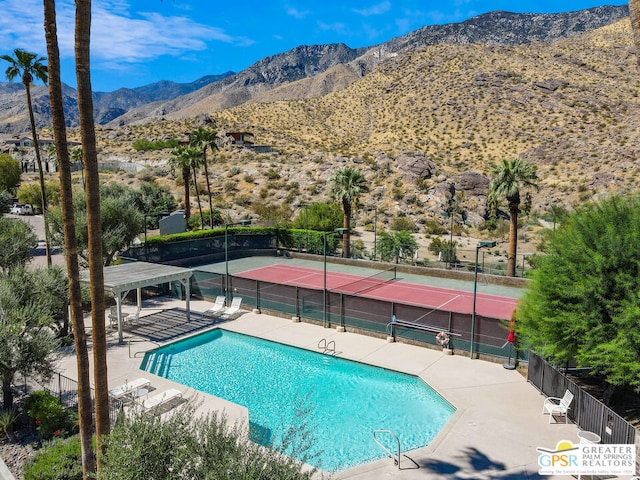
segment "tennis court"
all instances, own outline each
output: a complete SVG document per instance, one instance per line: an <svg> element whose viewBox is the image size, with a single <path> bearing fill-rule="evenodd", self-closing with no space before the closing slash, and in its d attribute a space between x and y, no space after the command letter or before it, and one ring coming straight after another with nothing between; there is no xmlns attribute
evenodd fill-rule
<svg viewBox="0 0 640 480"><path fill-rule="evenodd" d="M463 314L471 314L473 310L473 292L456 290L406 282L396 276L395 269L389 269L367 277L342 272L326 271L326 286L328 291L425 308ZM253 280L316 290L323 290L325 278L323 270L289 265L277 264L253 269L234 274L234 276ZM484 293L476 293L476 315L498 319L510 319L517 303L517 299Z"/></svg>

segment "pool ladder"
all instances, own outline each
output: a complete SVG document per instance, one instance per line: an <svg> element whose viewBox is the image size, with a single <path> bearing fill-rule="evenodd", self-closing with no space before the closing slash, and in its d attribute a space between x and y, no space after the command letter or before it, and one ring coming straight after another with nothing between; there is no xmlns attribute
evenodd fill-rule
<svg viewBox="0 0 640 480"><path fill-rule="evenodd" d="M322 353L335 356L337 352L336 351L336 345L334 340L330 340L328 343L326 338L324 338L319 341L318 345L318 349L323 350L323 352Z"/></svg>
<svg viewBox="0 0 640 480"><path fill-rule="evenodd" d="M375 430L373 433L374 440L385 452L388 456L394 460L394 464L398 466L398 470L400 468L401 450L400 445L400 441L398 437L394 433L389 430ZM377 435L382 433L391 435L395 440L397 444L397 456L390 450L378 440Z"/></svg>

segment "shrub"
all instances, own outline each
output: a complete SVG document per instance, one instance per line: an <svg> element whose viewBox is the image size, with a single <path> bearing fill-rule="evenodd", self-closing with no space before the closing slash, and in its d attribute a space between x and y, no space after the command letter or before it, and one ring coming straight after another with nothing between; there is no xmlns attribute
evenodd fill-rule
<svg viewBox="0 0 640 480"><path fill-rule="evenodd" d="M35 424L38 431L43 439L50 439L56 436L67 436L75 427L77 414L64 408L59 399L54 397L47 391L42 390L33 392L25 401L24 406L24 410L27 415Z"/></svg>
<svg viewBox="0 0 640 480"><path fill-rule="evenodd" d="M66 439L58 439L45 446L37 452L35 456L27 460L23 468L24 480L83 480L80 435L75 435Z"/></svg>
<svg viewBox="0 0 640 480"><path fill-rule="evenodd" d="M397 232L403 231L416 232L417 228L413 221L406 217L397 217L392 220L390 225L390 229Z"/></svg>

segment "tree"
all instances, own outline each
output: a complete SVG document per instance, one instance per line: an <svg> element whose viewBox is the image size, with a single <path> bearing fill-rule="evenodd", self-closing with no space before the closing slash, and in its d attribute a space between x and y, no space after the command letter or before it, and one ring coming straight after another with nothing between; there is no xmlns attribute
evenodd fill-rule
<svg viewBox="0 0 640 480"><path fill-rule="evenodd" d="M535 165L524 162L524 160L517 158L512 160L504 159L501 164L496 164L492 165L492 179L489 185L488 203L492 203L497 205L501 198L506 198L510 219L509 246L507 258L507 276L515 276L516 272L517 237L518 215L520 210L521 196L521 191L526 188L537 188L537 184L535 183L538 179Z"/></svg>
<svg viewBox="0 0 640 480"><path fill-rule="evenodd" d="M0 217L0 269L3 273L7 273L11 269L25 265L32 257L31 249L37 244L37 238L30 225L18 219Z"/></svg>
<svg viewBox="0 0 640 480"><path fill-rule="evenodd" d="M331 184L331 188L330 192L331 196L342 203L343 210L344 214L343 219L343 228L346 229L343 235L343 257L350 257L349 249L350 241L350 224L353 206L357 203L361 194L369 191L366 179L359 169L352 167L345 167L345 168L335 171L330 180Z"/></svg>
<svg viewBox="0 0 640 480"><path fill-rule="evenodd" d="M90 59L91 0L76 0L75 35L75 51L78 104L83 161L86 172L85 177L85 188L87 207L89 274L92 311L92 336L94 367L95 399L95 419L97 462L97 471L100 472L103 449L103 437L109 434L110 426L106 350L106 336L101 222L100 213L100 184L93 113L93 94L91 86Z"/></svg>
<svg viewBox="0 0 640 480"><path fill-rule="evenodd" d="M378 249L380 257L383 261L393 261L398 264L400 257L412 259L415 253L418 249L418 245L416 241L409 231L403 230L405 231L393 232L382 231L379 236L378 243Z"/></svg>
<svg viewBox="0 0 640 480"><path fill-rule="evenodd" d="M0 274L0 376L2 383L3 404L5 409L10 409L13 405L12 383L16 374L33 375L46 379L50 378L54 370L56 358L54 352L59 345L52 327L53 319L47 304L40 302L36 293L35 280L41 273L37 270L31 272L23 268L15 268L7 273Z"/></svg>
<svg viewBox="0 0 640 480"><path fill-rule="evenodd" d="M325 232L332 231L340 227L343 222L343 213L339 204L334 202L329 203L323 202L314 202L300 210L298 215L294 221L294 228L322 231Z"/></svg>
<svg viewBox="0 0 640 480"><path fill-rule="evenodd" d="M640 196L630 197L612 197L599 204L587 204L567 218L551 237L547 255L537 258L530 285L518 306L516 313L516 331L525 344L544 357L551 357L557 364L575 360L579 367L589 368L610 386L608 397L613 394L613 387L629 386L640 392L640 248L637 239L640 234Z"/></svg>
<svg viewBox="0 0 640 480"><path fill-rule="evenodd" d="M17 191L17 197L21 203L27 203L32 205L36 208L42 210L41 186L32 183L25 183L20 186ZM53 181L45 182L45 191L47 206L50 207L53 205L59 204L60 200L60 184Z"/></svg>
<svg viewBox="0 0 640 480"><path fill-rule="evenodd" d="M7 191L14 192L20 183L21 172L19 162L9 155L7 154L0 154L0 191L6 190Z"/></svg>
<svg viewBox="0 0 640 480"><path fill-rule="evenodd" d="M101 188L100 213L100 221L102 234L101 255L102 261L105 266L109 266L117 254L133 242L137 235L144 231L144 219L142 214L131 200L132 194L130 189L116 184L112 184ZM80 193L73 196L73 207L78 254L86 265L89 261L89 237L87 205L84 200L84 196ZM61 208L51 209L50 218L53 240L55 244L62 246L64 241L64 225Z"/></svg>
<svg viewBox="0 0 640 480"><path fill-rule="evenodd" d="M140 412L120 418L108 439L104 469L97 478L105 480L113 478L132 479L144 478L155 479L175 479L179 478L208 479L242 478L247 480L270 479L311 480L317 472L315 468L304 468L304 462L315 459L313 431L314 422L303 416L295 427L285 434L281 445L271 445L269 449L252 440L247 428L240 425L230 425L224 416L214 413L201 417L194 421L195 409L192 405L185 405L165 420L157 416L151 417ZM301 461L284 454L292 443Z"/></svg>
<svg viewBox="0 0 640 480"><path fill-rule="evenodd" d="M130 197L137 210L146 216L146 228L153 229L157 229L160 215L163 213L170 213L176 209L176 202L170 190L151 181L142 183L139 189L130 192Z"/></svg>
<svg viewBox="0 0 640 480"><path fill-rule="evenodd" d="M55 0L44 0L44 17L45 35L49 60L49 73L50 77L49 92L55 150L59 169L62 224L63 222L65 256L67 269L69 302L74 341L78 381L78 416L83 478L87 478L95 469L94 451L92 442L93 432L93 408L91 394L89 358L82 306L82 298L80 282L77 243L73 203L70 154L68 148L63 103L55 5ZM64 323L62 335L66 335L68 326ZM81 152L81 149L74 149L73 153Z"/></svg>
<svg viewBox="0 0 640 480"><path fill-rule="evenodd" d="M25 88L34 149L39 172L39 177L41 192L41 202L43 215L45 218L45 242L47 261L47 265L51 266L51 260L48 230L46 220L47 207L45 189L44 176L34 115L31 94L31 85L35 79L39 80L46 84L48 80L47 66L42 63L47 60L34 54L21 49L14 49L14 57L7 55L2 55L1 58L10 64L5 73L8 80L13 81L16 77L20 77Z"/></svg>
<svg viewBox="0 0 640 480"><path fill-rule="evenodd" d="M211 190L208 169L207 151L209 148L213 151L219 150L216 142L217 132L200 127L190 134L190 145L196 148L200 148L202 151L202 163L204 170L206 180L210 214L209 225L213 228L213 210Z"/></svg>
<svg viewBox="0 0 640 480"><path fill-rule="evenodd" d="M200 156L200 152L192 147L184 146L180 146L170 150L173 156L170 160L170 164L172 167L180 169L182 173L182 179L184 186L184 201L185 221L188 223L190 215L190 192L189 185L192 166L196 158Z"/></svg>

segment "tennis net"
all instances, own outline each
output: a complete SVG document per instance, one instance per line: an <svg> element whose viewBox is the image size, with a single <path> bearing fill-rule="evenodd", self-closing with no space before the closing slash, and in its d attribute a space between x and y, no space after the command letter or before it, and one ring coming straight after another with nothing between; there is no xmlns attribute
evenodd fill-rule
<svg viewBox="0 0 640 480"><path fill-rule="evenodd" d="M378 287L384 284L396 280L396 268L395 266L388 269L366 277L330 289L335 292L353 294L363 293Z"/></svg>

